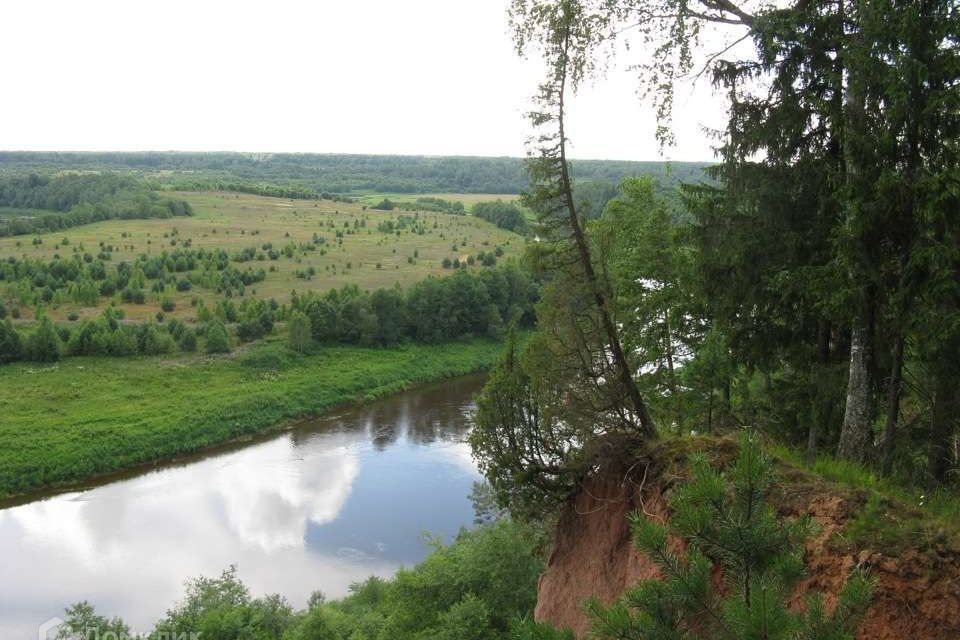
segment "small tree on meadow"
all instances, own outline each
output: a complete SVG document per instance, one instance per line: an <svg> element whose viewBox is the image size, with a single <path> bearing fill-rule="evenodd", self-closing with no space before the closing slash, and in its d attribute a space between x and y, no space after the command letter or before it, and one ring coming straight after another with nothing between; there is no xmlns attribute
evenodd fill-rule
<svg viewBox="0 0 960 640"><path fill-rule="evenodd" d="M181 351L186 352L195 352L197 349L197 340L196 333L193 329L186 328L183 331L178 341L178 345Z"/></svg>
<svg viewBox="0 0 960 640"><path fill-rule="evenodd" d="M309 317L301 311L294 311L291 315L288 324L288 345L292 350L303 353L309 350L312 340L312 329Z"/></svg>
<svg viewBox="0 0 960 640"><path fill-rule="evenodd" d="M38 362L55 362L60 360L63 350L62 341L54 323L45 315L41 315L39 325L29 338L27 344L27 355L30 360Z"/></svg>
<svg viewBox="0 0 960 640"><path fill-rule="evenodd" d="M214 320L208 326L206 332L206 352L210 354L217 353L229 353L231 350L230 340L225 325L219 320Z"/></svg>

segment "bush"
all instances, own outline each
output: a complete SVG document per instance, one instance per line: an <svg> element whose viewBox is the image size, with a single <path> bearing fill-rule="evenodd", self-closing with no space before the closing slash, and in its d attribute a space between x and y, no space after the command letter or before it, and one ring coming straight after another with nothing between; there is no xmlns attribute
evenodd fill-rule
<svg viewBox="0 0 960 640"><path fill-rule="evenodd" d="M176 307L176 304L174 300L170 298L164 298L161 303L161 310L167 313L173 312Z"/></svg>
<svg viewBox="0 0 960 640"><path fill-rule="evenodd" d="M569 640L572 636L521 620L530 617L535 603L537 580L543 565L535 550L534 531L506 519L460 534L449 547L435 543L435 550L428 558L412 569L403 569L390 581L375 576L351 586L351 594L342 600L328 602L321 596L312 595L304 611L295 612L280 595L271 595L254 599L231 567L216 578L201 577L187 583L185 597L157 624L151 637L175 637L199 630L203 638L241 638L255 640L300 640L395 639L489 640L511 637L521 640ZM68 610L67 628L81 628L74 609ZM83 621L98 620L93 609L85 605Z"/></svg>
<svg viewBox="0 0 960 640"><path fill-rule="evenodd" d="M130 286L127 286L121 293L121 298L124 303L145 304L146 296L142 288Z"/></svg>
<svg viewBox="0 0 960 640"><path fill-rule="evenodd" d="M197 337L195 332L191 329L184 329L178 341L178 345L181 351L191 353L197 351Z"/></svg>
<svg viewBox="0 0 960 640"><path fill-rule="evenodd" d="M208 354L221 353L229 353L231 350L230 340L226 328L222 322L218 320L214 320L208 326L206 330L206 351Z"/></svg>
<svg viewBox="0 0 960 640"><path fill-rule="evenodd" d="M152 324L148 324L142 328L139 343L139 351L146 355L157 355L170 353L175 350L175 342L172 336L168 332L163 330Z"/></svg>
<svg viewBox="0 0 960 640"><path fill-rule="evenodd" d="M288 345L292 350L303 353L310 349L312 338L312 330L309 317L304 313L300 311L293 311L288 322Z"/></svg>
<svg viewBox="0 0 960 640"><path fill-rule="evenodd" d="M8 317L4 322L0 323L0 364L21 360L23 356L23 345L19 334L15 329L10 319Z"/></svg>
<svg viewBox="0 0 960 640"><path fill-rule="evenodd" d="M43 315L40 320L39 326L30 336L27 342L27 359L38 362L57 362L62 357L63 347L61 339L56 327L48 317Z"/></svg>

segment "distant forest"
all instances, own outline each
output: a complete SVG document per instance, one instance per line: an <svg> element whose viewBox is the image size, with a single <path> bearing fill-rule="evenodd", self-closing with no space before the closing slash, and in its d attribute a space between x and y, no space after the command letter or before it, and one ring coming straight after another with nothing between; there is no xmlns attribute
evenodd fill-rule
<svg viewBox="0 0 960 640"><path fill-rule="evenodd" d="M165 184L182 189L218 188L219 183L259 181L328 193L345 194L368 192L395 193L438 193L447 192L516 194L526 189L528 180L524 162L521 158L402 156L330 154L165 152L0 152L0 171L108 170L161 178ZM576 181L606 186L610 189L626 176L652 175L666 187L703 180L706 163L579 160L572 163Z"/></svg>

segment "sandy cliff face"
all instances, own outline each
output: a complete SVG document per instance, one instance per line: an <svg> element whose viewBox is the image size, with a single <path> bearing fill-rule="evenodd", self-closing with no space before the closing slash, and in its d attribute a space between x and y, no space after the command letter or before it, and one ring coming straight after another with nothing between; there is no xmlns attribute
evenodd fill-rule
<svg viewBox="0 0 960 640"><path fill-rule="evenodd" d="M889 551L838 544L836 534L841 534L847 521L863 506L864 495L807 478L787 477L774 500L781 514L788 517L808 513L819 523L819 532L806 543L808 574L795 591L793 606L803 606L804 596L811 589L825 593L830 606L850 571L857 565L866 566L877 582L873 602L857 634L861 640L960 640L960 550L938 543L925 548ZM592 595L609 604L638 579L659 577L656 565L632 544L627 515L633 511L643 511L647 516L662 521L670 517L665 497L674 481L681 477L674 468L643 479L644 466L639 465L627 473L607 471L586 482L561 517L554 547L539 586L535 618L560 627L571 627L581 638L589 628L581 603ZM730 458L730 450L717 453L721 457Z"/></svg>

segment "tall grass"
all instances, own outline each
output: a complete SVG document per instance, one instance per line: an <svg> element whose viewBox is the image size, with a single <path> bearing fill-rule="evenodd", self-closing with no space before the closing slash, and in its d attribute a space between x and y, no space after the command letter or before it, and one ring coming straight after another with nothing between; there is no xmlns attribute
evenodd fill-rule
<svg viewBox="0 0 960 640"><path fill-rule="evenodd" d="M845 528L844 536L851 541L889 548L918 544L943 537L958 536L957 525L960 521L960 496L943 487L931 490L902 483L893 478L885 477L865 465L820 454L814 461L806 461L800 453L782 445L771 444L767 448L776 457L794 466L803 468L824 479L855 489L867 492L866 503Z"/></svg>

